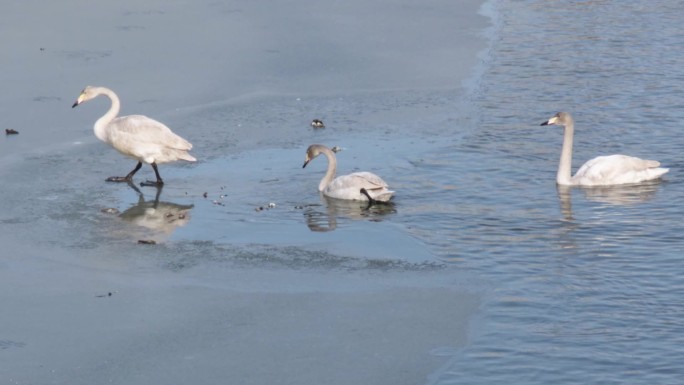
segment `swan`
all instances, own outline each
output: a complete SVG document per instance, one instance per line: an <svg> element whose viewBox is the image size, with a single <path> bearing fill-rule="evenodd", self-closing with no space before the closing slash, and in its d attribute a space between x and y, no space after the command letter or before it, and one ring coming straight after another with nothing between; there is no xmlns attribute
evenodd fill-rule
<svg viewBox="0 0 684 385"><path fill-rule="evenodd" d="M325 155L328 160L328 166L326 174L321 180L319 184L319 191L328 197L333 198L347 200L388 202L392 197L395 191L390 191L387 184L378 176L369 172L357 172L340 176L335 179L336 167L337 163L336 158L332 150L325 146L320 144L312 144L307 148L305 161L302 167L306 167L309 162L321 154Z"/></svg>
<svg viewBox="0 0 684 385"><path fill-rule="evenodd" d="M100 95L106 95L111 101L111 106L107 113L97 120L94 125L95 136L102 141L109 144L125 156L138 160L137 164L133 170L124 177L109 177L105 181L116 182L130 182L135 173L141 168L143 162L151 165L156 175L156 181L141 182L143 186L160 186L164 183L158 171L157 164L165 163L179 160L193 161L197 160L187 152L192 148L191 143L172 132L167 126L157 121L142 115L133 115L117 117L120 110L120 102L118 96L111 90L105 87L99 87L87 86L81 93L72 107L73 108Z"/></svg>
<svg viewBox="0 0 684 385"><path fill-rule="evenodd" d="M557 125L564 126L564 137L556 181L557 185L600 186L626 184L633 184L656 179L667 173L669 169L660 167L660 162L653 160L646 160L624 155L618 155L600 156L590 160L580 167L574 176L571 176L572 153L574 129L574 122L572 116L566 112L560 112L540 125Z"/></svg>

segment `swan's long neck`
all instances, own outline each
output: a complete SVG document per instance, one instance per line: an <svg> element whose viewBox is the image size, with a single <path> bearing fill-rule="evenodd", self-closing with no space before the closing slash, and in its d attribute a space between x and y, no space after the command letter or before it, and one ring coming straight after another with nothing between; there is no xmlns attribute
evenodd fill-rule
<svg viewBox="0 0 684 385"><path fill-rule="evenodd" d="M573 122L571 121L566 124L564 128L564 136L561 153L556 182L561 185L568 185L572 184L571 172L574 128Z"/></svg>
<svg viewBox="0 0 684 385"><path fill-rule="evenodd" d="M118 114L120 110L120 101L117 95L111 90L104 87L100 87L96 90L98 95L106 95L111 101L111 106L109 110L100 118L95 122L94 128L94 132L97 138L105 142L107 142L106 128L111 122Z"/></svg>
<svg viewBox="0 0 684 385"><path fill-rule="evenodd" d="M329 149L325 147L320 148L320 152L325 155L328 161L328 165L327 172L321 180L319 184L319 191L323 191L330 183L334 179L336 172L336 158L333 152Z"/></svg>

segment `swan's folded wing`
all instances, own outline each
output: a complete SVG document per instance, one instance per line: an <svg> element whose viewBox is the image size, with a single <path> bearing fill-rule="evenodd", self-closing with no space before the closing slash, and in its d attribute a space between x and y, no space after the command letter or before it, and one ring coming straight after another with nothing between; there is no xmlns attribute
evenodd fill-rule
<svg viewBox="0 0 684 385"><path fill-rule="evenodd" d="M143 145L153 145L180 150L190 150L193 145L186 140L172 132L167 126L160 122L142 115L131 115L115 119L108 125L107 130L108 138L113 145L126 143L129 147L135 144Z"/></svg>
<svg viewBox="0 0 684 385"><path fill-rule="evenodd" d="M326 190L331 191L339 191L347 189L358 192L362 188L368 190L372 190L386 187L387 185L377 176L374 178L364 174L374 175L369 173L354 173L352 174L343 175L336 178L327 186Z"/></svg>
<svg viewBox="0 0 684 385"><path fill-rule="evenodd" d="M324 194L333 198L351 200L367 200L366 196L361 193L361 189L365 189L374 199L383 200L389 200L393 193L387 189L387 184L381 178L374 174L367 172L359 172L340 176L334 179L324 190Z"/></svg>
<svg viewBox="0 0 684 385"><path fill-rule="evenodd" d="M643 181L657 178L669 170L664 168L659 168L660 162L653 160L647 160L624 155L610 155L608 156L599 156L587 162L578 170L573 179L580 181L583 185L596 185L619 184L638 183Z"/></svg>
<svg viewBox="0 0 684 385"><path fill-rule="evenodd" d="M369 172L357 172L347 175L347 176L360 179L357 184L361 185L362 183L364 188L368 189L387 188L388 186L386 182L377 175Z"/></svg>

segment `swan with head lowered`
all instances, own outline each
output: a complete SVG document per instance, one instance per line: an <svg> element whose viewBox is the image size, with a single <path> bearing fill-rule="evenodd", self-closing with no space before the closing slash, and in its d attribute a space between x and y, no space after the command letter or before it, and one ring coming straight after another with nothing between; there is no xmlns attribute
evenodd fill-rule
<svg viewBox="0 0 684 385"><path fill-rule="evenodd" d="M387 202L392 198L394 191L389 190L387 184L378 176L369 172L357 172L340 176L335 178L337 164L335 155L332 150L325 146L320 144L311 144L307 150L303 168L312 160L321 154L325 155L328 160L328 166L326 174L319 183L319 191L328 197L338 199L376 202Z"/></svg>
<svg viewBox="0 0 684 385"><path fill-rule="evenodd" d="M112 182L130 182L135 174L142 166L143 162L151 165L156 175L156 181L150 181L142 182L141 185L147 185L160 186L164 183L157 168L158 164L181 160L193 162L197 160L187 152L192 148L191 143L172 132L167 126L155 120L142 115L133 115L117 117L120 110L120 102L118 96L109 88L88 86L82 92L71 108L75 107L100 95L106 95L111 101L111 107L104 115L95 122L94 131L97 138L104 142L109 144L122 154L138 161L134 169L124 177L110 177L105 180Z"/></svg>
<svg viewBox="0 0 684 385"><path fill-rule="evenodd" d="M599 186L630 184L639 183L660 178L664 174L670 169L660 167L660 162L653 160L647 160L624 155L616 155L600 156L590 160L580 167L574 176L571 176L572 153L574 130L574 122L572 116L566 112L560 112L540 125L557 125L564 126L564 137L556 181L560 185Z"/></svg>

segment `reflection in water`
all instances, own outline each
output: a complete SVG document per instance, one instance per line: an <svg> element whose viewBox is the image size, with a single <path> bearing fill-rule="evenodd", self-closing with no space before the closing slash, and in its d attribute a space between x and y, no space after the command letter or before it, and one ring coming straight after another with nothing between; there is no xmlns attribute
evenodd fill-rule
<svg viewBox="0 0 684 385"><path fill-rule="evenodd" d="M572 207L571 192L572 186L560 185L556 185L562 214L564 219L570 221L574 220L572 213Z"/></svg>
<svg viewBox="0 0 684 385"><path fill-rule="evenodd" d="M150 237L156 241L161 241L171 235L175 229L188 223L190 219L189 213L194 205L184 205L160 201L160 196L163 188L158 186L154 201L146 201L143 195L135 185L129 184L139 195L139 199L138 203L132 206L118 216L125 221L129 222L153 231Z"/></svg>
<svg viewBox="0 0 684 385"><path fill-rule="evenodd" d="M645 202L652 199L655 195L660 185L660 181L645 182L647 183L625 185L603 186L586 187L582 186L577 186L584 194L587 199L594 202L611 204L612 205L630 205ZM563 215L565 219L572 220L572 207L571 196L572 186L565 186L557 185L557 189Z"/></svg>
<svg viewBox="0 0 684 385"><path fill-rule="evenodd" d="M639 184L629 185L581 188L585 195L591 201L616 205L626 205L642 203L652 199L655 195L660 185L660 181L652 181Z"/></svg>
<svg viewBox="0 0 684 385"><path fill-rule="evenodd" d="M307 225L311 231L320 232L334 231L337 227L337 218L346 218L354 220L362 220L381 221L383 216L397 212L393 203L386 203L382 202L374 204L369 204L369 202L344 200L329 198L320 193L320 197L323 204L322 206L310 206L306 207L304 214L306 218ZM319 210L319 208L325 208L325 210Z"/></svg>

